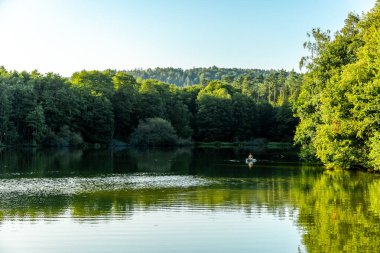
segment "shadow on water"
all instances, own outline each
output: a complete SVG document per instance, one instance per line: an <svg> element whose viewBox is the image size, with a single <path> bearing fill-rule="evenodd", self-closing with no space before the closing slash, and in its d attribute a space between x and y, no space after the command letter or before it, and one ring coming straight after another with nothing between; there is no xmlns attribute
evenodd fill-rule
<svg viewBox="0 0 380 253"><path fill-rule="evenodd" d="M147 150L127 149L118 150L108 149L81 150L61 149L25 149L11 150L7 149L0 152L0 177L4 178L15 177L29 177L63 176L78 175L83 176L115 173L119 174L124 173L147 172L161 173L180 172L188 174L191 156L191 149L151 149Z"/></svg>
<svg viewBox="0 0 380 253"><path fill-rule="evenodd" d="M135 173L139 172L144 173L172 173L182 175L192 175L216 177L244 177L253 175L249 172L245 159L247 155L251 150L245 149L231 148L217 149L213 148L193 149L189 148L171 149L134 149L127 148L118 150L110 149L92 149L88 150L76 149L20 149L16 150L4 149L0 152L0 178L21 177L57 177L78 175L79 176L87 176L103 174L112 174ZM297 157L295 151L283 150L265 150L255 151L258 161L254 166L256 173L265 173L265 166L281 166L289 168L295 165L297 168Z"/></svg>
<svg viewBox="0 0 380 253"><path fill-rule="evenodd" d="M138 150L134 149L112 150L35 150L28 149L0 151L0 223L5 220L16 220L63 217L67 216L73 219L83 219L87 217L99 217L103 219L126 218L132 217L136 211L151 211L167 209L241 211L247 214L264 212L279 217L292 216L297 227L303 232L302 242L308 252L376 252L380 245L380 177L376 175L359 172L324 171L319 167L298 163L294 152L290 150L205 149L160 149ZM252 150L258 160L251 169L244 162L245 156Z"/></svg>

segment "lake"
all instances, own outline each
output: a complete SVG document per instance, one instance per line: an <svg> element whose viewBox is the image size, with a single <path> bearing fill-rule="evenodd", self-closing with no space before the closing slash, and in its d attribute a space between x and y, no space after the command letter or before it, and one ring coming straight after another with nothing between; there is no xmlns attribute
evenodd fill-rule
<svg viewBox="0 0 380 253"><path fill-rule="evenodd" d="M179 149L151 149L147 150L125 149L85 150L56 149L46 150L34 149L0 150L0 253L34 252L38 253L65 252L268 252L377 252L380 247L380 175L361 172L325 171L320 166L299 163L295 152L289 149L205 148L183 148ZM244 160L250 150L254 152L257 162L250 167Z"/></svg>

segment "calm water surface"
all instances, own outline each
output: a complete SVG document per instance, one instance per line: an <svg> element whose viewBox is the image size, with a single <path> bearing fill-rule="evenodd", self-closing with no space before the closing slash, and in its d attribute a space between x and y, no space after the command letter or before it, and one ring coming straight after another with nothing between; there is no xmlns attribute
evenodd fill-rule
<svg viewBox="0 0 380 253"><path fill-rule="evenodd" d="M242 161L250 150L244 149L212 149L138 150L129 149L117 150L0 150L0 253L34 252L38 253L53 252L377 252L380 247L380 177L374 174L324 171L319 167L298 163L294 152L285 149L273 150L254 150L258 162L250 167Z"/></svg>

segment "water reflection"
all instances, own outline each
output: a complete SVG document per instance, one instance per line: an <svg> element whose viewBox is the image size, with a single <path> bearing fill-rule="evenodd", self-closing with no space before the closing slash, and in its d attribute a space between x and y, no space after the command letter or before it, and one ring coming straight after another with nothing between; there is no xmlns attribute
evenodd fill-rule
<svg viewBox="0 0 380 253"><path fill-rule="evenodd" d="M0 222L68 218L81 223L91 220L98 219L97 224L118 219L134 220L142 213L158 213L164 216L169 212L187 213L197 215L205 212L243 215L235 221L247 222L248 217L273 217L277 221L283 220L290 221L302 232L302 250L310 252L376 252L380 245L380 179L378 175L362 173L322 171L319 167L302 165L292 161L292 153L283 150L256 152L259 161L250 170L243 160L247 150L243 149L212 149L138 150L127 149L118 151L112 150L21 150L17 152L6 150L0 151ZM276 224L272 224L271 230L276 230ZM209 222L208 217L203 222ZM266 219L265 224L271 223Z"/></svg>
<svg viewBox="0 0 380 253"><path fill-rule="evenodd" d="M373 208L378 202L380 195L379 180L377 176L362 173L334 172L327 171L315 182L308 195L300 194L301 197L297 204L300 210L298 223L306 232L304 238L304 242L310 252L319 252L323 249L330 252L376 252L380 245L380 219L377 207ZM376 194L375 198L371 197Z"/></svg>
<svg viewBox="0 0 380 253"><path fill-rule="evenodd" d="M118 149L120 150L108 149L75 150L69 149L23 149L15 150L3 149L0 153L0 178L21 177L44 177L81 176L87 176L103 174L117 174L141 172L168 173L173 173L179 175L199 175L215 177L249 177L253 175L246 170L245 157L248 151L247 149L233 149L229 148L221 149L212 148L206 149L199 149L182 148L178 149L149 149L145 150L131 149ZM258 156L260 166L255 166L260 169L266 166L275 167L294 167L290 173L294 172L298 165L293 163L296 158L294 151L284 150L274 150L270 151L261 149L255 152ZM281 174L287 174L286 170L282 170ZM274 171L267 171L271 173Z"/></svg>
<svg viewBox="0 0 380 253"><path fill-rule="evenodd" d="M118 173L145 172L175 172L178 170L182 170L184 174L187 174L189 169L189 162L191 155L190 149L172 149L162 150L156 149L146 150L124 149L118 150L108 149L94 150L48 149L41 150L37 149L20 149L16 151L12 150L3 150L0 154L0 177L7 178L14 176L51 177L57 176L80 175L80 176L101 174Z"/></svg>

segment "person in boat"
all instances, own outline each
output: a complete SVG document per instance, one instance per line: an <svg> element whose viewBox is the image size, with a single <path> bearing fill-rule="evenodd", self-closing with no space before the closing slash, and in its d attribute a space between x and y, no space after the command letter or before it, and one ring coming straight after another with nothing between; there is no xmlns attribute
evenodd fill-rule
<svg viewBox="0 0 380 253"><path fill-rule="evenodd" d="M248 165L250 169L252 169L254 162L253 154L251 153L250 152L247 158L246 157L246 162Z"/></svg>

